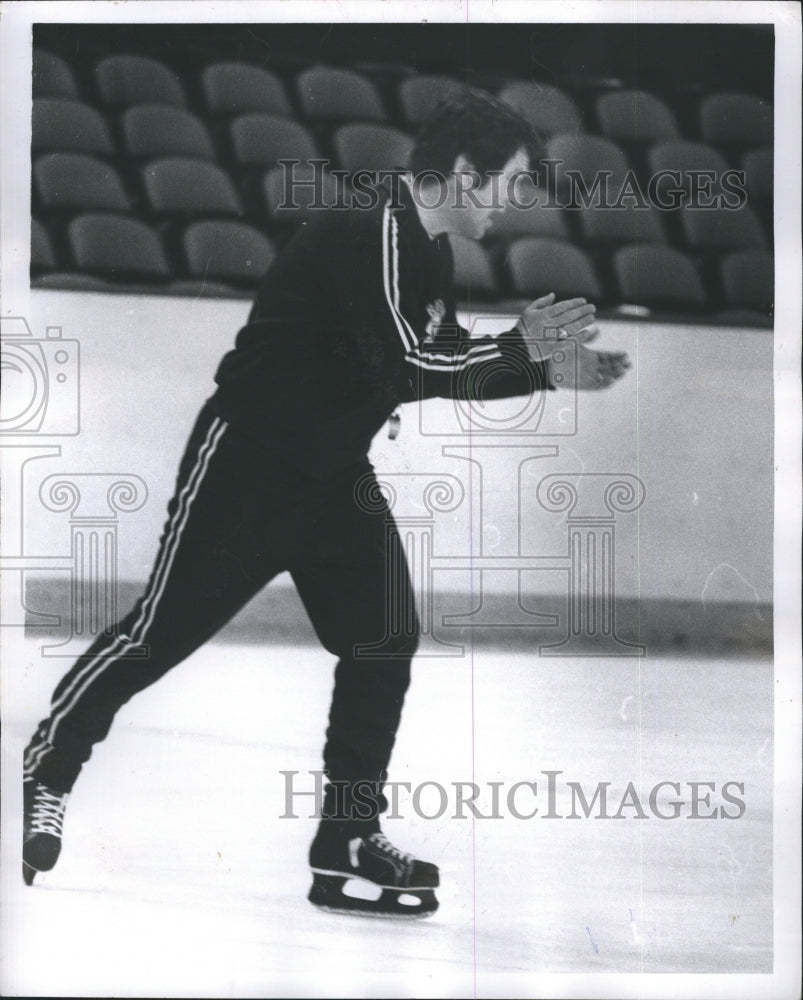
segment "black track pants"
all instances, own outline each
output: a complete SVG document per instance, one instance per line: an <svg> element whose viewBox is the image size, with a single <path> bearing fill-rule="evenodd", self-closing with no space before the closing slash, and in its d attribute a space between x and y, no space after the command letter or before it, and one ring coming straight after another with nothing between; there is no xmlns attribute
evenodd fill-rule
<svg viewBox="0 0 803 1000"><path fill-rule="evenodd" d="M69 791L94 744L104 739L119 708L208 640L276 574L289 569L321 643L338 658L323 764L331 781L383 781L396 734L418 634L408 569L395 527L378 489L370 489L372 470L367 460L333 483L304 480L262 452L205 406L198 418L184 454L154 568L144 594L111 633L100 636L59 683L53 695L50 715L41 722L25 753L25 773L59 790Z"/></svg>

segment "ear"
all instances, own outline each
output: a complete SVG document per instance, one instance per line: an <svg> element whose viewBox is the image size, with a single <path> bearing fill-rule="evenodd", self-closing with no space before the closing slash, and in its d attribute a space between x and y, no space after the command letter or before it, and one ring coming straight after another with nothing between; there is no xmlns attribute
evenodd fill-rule
<svg viewBox="0 0 803 1000"><path fill-rule="evenodd" d="M461 153L456 157L452 170L456 173L468 171L476 172L474 166L471 162L465 155Z"/></svg>

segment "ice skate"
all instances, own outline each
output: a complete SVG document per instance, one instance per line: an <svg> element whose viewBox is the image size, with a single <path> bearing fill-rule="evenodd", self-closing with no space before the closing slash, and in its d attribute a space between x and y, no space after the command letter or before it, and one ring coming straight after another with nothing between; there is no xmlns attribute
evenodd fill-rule
<svg viewBox="0 0 803 1000"><path fill-rule="evenodd" d="M439 872L435 865L421 861L395 847L380 831L342 841L338 844L326 843L325 824L321 824L325 831L317 836L310 851L310 863L313 874L313 883L308 898L317 907L332 912L375 917L400 918L422 918L432 914L439 908L434 890L439 886ZM356 891L368 889L375 898L365 898L345 892L347 883L357 882Z"/></svg>
<svg viewBox="0 0 803 1000"><path fill-rule="evenodd" d="M32 885L37 873L51 870L57 862L61 848L62 827L68 794L59 792L31 778L24 780L23 874L26 885Z"/></svg>

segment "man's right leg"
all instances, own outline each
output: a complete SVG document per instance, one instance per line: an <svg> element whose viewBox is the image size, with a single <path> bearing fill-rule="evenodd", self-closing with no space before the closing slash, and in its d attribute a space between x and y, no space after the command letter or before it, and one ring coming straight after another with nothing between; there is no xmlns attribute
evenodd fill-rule
<svg viewBox="0 0 803 1000"><path fill-rule="evenodd" d="M94 744L105 738L118 709L139 691L152 684L211 637L281 568L282 556L265 541L264 523L269 507L276 508L280 498L272 484L265 485L265 473L248 444L208 409L202 410L183 457L154 567L144 595L111 633L100 636L61 681L54 692L49 715L40 724L26 751L24 766L27 799L35 787L44 787L51 796L25 810L37 821L26 837L30 866L39 871L55 865L55 856L47 867L36 865L36 845L57 855L60 844L51 837L60 824L64 806L51 798L69 793Z"/></svg>

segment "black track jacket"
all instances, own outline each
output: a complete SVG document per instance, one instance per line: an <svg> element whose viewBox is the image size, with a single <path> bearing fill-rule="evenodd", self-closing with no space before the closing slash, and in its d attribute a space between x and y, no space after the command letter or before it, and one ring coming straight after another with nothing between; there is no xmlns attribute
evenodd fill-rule
<svg viewBox="0 0 803 1000"><path fill-rule="evenodd" d="M515 328L497 337L473 338L456 321L453 287L453 258L447 235L431 240L420 222L409 190L402 183L396 201L383 189L375 208L324 209L289 240L265 275L245 327L237 335L235 348L224 356L216 375L218 390L209 402L217 413L298 472L315 479L328 479L365 459L373 437L398 404L435 396L485 399L528 394L548 387L545 366L530 360L525 343Z"/></svg>

